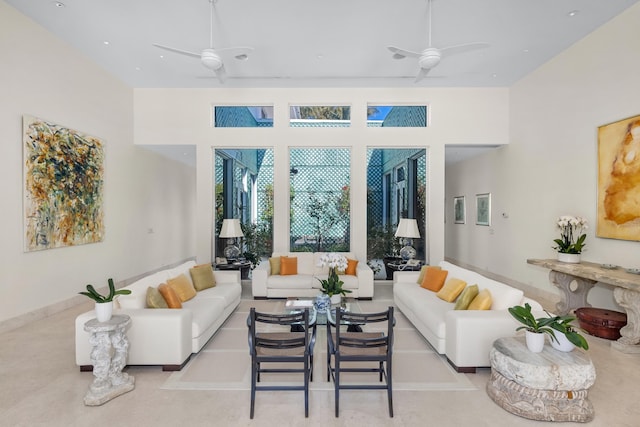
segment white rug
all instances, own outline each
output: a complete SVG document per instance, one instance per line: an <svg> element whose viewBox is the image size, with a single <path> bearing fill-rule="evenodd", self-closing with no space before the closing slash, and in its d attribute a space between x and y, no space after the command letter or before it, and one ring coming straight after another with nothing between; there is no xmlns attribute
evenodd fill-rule
<svg viewBox="0 0 640 427"><path fill-rule="evenodd" d="M258 301L250 300L243 300L237 309L199 353L195 355L181 371L172 373L160 388L170 390L250 390L250 357L248 351L246 320L250 307L256 307L257 311L270 312L281 312L285 303L281 300ZM451 391L478 390L464 374L458 373L447 363L445 358L437 354L401 313L397 310L393 361L393 390ZM326 330L324 325L319 325L314 355L314 377L310 386L311 390L333 390L333 383L327 382L326 365ZM301 383L302 374L263 374L261 384L282 384ZM383 311L393 301L356 301L362 312ZM378 382L377 374L352 374L352 378L342 377L345 382L350 379L356 382Z"/></svg>

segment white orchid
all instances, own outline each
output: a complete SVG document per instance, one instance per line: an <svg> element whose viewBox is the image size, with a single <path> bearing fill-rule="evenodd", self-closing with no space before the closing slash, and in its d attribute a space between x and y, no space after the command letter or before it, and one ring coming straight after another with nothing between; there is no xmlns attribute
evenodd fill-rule
<svg viewBox="0 0 640 427"><path fill-rule="evenodd" d="M347 266L347 260L345 256L337 253L324 253L320 258L320 265L329 267L329 269L337 269L338 271L342 271L346 270Z"/></svg>
<svg viewBox="0 0 640 427"><path fill-rule="evenodd" d="M557 225L561 233L561 238L553 241L558 245L553 247L561 253L576 254L580 254L585 246L586 234L583 232L588 229L587 221L586 218L567 215L563 215L558 218Z"/></svg>

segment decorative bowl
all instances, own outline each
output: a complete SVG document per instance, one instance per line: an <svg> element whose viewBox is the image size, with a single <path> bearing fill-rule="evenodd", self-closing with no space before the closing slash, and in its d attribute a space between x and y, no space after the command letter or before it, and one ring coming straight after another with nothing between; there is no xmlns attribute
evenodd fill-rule
<svg viewBox="0 0 640 427"><path fill-rule="evenodd" d="M626 270L628 273L635 274L640 274L640 268L627 268Z"/></svg>
<svg viewBox="0 0 640 427"><path fill-rule="evenodd" d="M601 267L605 269L617 269L618 267L617 265L613 264L601 264Z"/></svg>

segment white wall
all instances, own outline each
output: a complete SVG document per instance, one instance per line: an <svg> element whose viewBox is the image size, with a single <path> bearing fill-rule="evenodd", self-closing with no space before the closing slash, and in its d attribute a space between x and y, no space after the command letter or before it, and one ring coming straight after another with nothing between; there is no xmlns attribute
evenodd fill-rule
<svg viewBox="0 0 640 427"><path fill-rule="evenodd" d="M366 152L368 147L419 147L428 149L428 182L429 207L427 215L429 223L428 250L431 263L438 262L444 258L444 144L506 144L508 140L508 90L503 88L449 89L415 89L136 89L134 107L135 124L134 139L136 144L195 144L197 151L197 254L199 263L212 260L213 147L249 148L273 146L275 183L274 251L286 251L289 244L289 168L288 147L350 147L352 151L351 187L352 191L352 250L360 260L366 259L366 225L365 216L366 196ZM366 128L366 107L368 102L381 104L408 103L426 103L431 114L428 128ZM351 128L290 128L288 123L289 105L328 104L351 105ZM274 105L274 128L212 128L212 105Z"/></svg>
<svg viewBox="0 0 640 427"><path fill-rule="evenodd" d="M640 243L595 237L597 184L597 127L640 113L638 75L640 68L640 25L640 4L634 6L529 75L510 88L510 145L449 168L446 174L447 225L446 230L446 256L547 291L558 294L549 283L547 270L526 264L528 258L555 258L552 240L558 237L555 223L558 216L565 214L585 216L590 224L583 260L601 263L611 263L627 267L638 267L640 262ZM475 226L475 193L492 192L493 214L493 227ZM453 196L465 195L467 200L467 224L453 225ZM589 302L602 307L616 308L610 289L601 288L591 291ZM503 212L508 214L508 218L501 217Z"/></svg>
<svg viewBox="0 0 640 427"><path fill-rule="evenodd" d="M4 3L0 2L0 127L2 134L0 145L0 197L2 201L0 226L2 238L0 242L0 321L43 315L43 311L59 309L61 305L77 302L80 297L69 300L88 283L104 287L109 277L119 281L195 255L195 211L194 170L133 145L133 90L99 68L48 32ZM105 183L104 187L105 239L100 243L27 253L23 252L22 114L33 115L103 139L105 143Z"/></svg>

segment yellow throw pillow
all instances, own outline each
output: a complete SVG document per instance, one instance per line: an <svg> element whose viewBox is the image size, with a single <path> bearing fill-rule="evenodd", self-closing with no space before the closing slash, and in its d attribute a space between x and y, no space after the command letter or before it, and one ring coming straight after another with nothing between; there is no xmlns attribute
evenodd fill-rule
<svg viewBox="0 0 640 427"><path fill-rule="evenodd" d="M207 263L194 266L189 270L195 290L200 291L216 286L216 282L211 264Z"/></svg>
<svg viewBox="0 0 640 427"><path fill-rule="evenodd" d="M167 280L167 285L171 287L179 297L181 302L187 301L191 299L197 294L195 289L185 274L182 274L174 278Z"/></svg>
<svg viewBox="0 0 640 427"><path fill-rule="evenodd" d="M356 273L358 262L357 260L348 259L347 257L347 267L344 274L349 275L356 276Z"/></svg>
<svg viewBox="0 0 640 427"><path fill-rule="evenodd" d="M445 284L440 291L437 292L436 296L443 300L447 302L453 302L460 294L466 286L466 282L460 279L452 278L447 280Z"/></svg>
<svg viewBox="0 0 640 427"><path fill-rule="evenodd" d="M420 287L430 290L434 292L438 292L443 286L449 271L440 269L431 268L427 269L423 280Z"/></svg>
<svg viewBox="0 0 640 427"><path fill-rule="evenodd" d="M286 257L282 256L280 259L280 275L297 275L297 263L298 257Z"/></svg>
<svg viewBox="0 0 640 427"><path fill-rule="evenodd" d="M456 301L454 308L454 310L467 310L468 306L479 293L479 289L477 284L466 287L462 292Z"/></svg>
<svg viewBox="0 0 640 427"><path fill-rule="evenodd" d="M148 287L146 295L146 304L147 308L168 308L167 303L157 288L152 287Z"/></svg>
<svg viewBox="0 0 640 427"><path fill-rule="evenodd" d="M426 274L427 269L441 269L441 267L437 266L433 266L425 265L423 266L422 266L417 280L417 284L421 285L424 278L425 272Z"/></svg>
<svg viewBox="0 0 640 427"><path fill-rule="evenodd" d="M180 299L172 287L164 283L158 286L158 290L166 302L169 308L175 308L179 309L183 307L182 306Z"/></svg>
<svg viewBox="0 0 640 427"><path fill-rule="evenodd" d="M281 263L280 261L281 257L271 257L273 258L269 258L270 268L270 275L279 275L281 274L280 269L281 271Z"/></svg>
<svg viewBox="0 0 640 427"><path fill-rule="evenodd" d="M488 289L484 289L478 293L478 294L469 305L468 310L490 310L492 303L492 298L490 293Z"/></svg>

